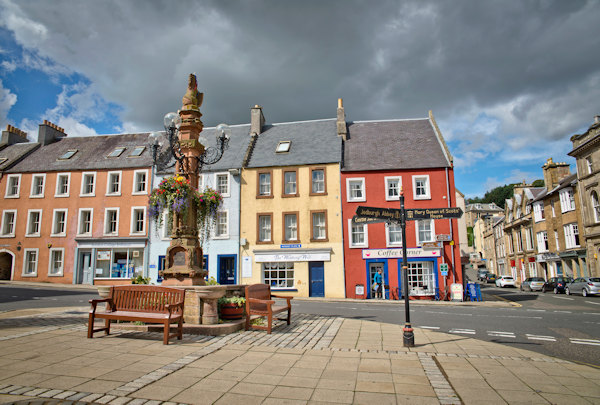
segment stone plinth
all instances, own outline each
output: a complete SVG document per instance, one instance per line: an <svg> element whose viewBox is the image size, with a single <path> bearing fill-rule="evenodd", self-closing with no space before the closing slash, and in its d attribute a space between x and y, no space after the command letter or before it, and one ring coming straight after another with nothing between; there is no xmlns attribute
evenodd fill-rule
<svg viewBox="0 0 600 405"><path fill-rule="evenodd" d="M209 325L218 324L218 311L217 302L219 298L225 295L227 286L218 285L216 286L182 286L186 291L184 309L184 320L185 324L196 325Z"/></svg>

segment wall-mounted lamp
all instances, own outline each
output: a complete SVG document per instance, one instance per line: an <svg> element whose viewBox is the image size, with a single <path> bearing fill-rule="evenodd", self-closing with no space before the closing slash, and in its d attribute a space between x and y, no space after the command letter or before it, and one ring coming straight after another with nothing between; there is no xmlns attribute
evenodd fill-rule
<svg viewBox="0 0 600 405"><path fill-rule="evenodd" d="M21 246L21 242L18 242L17 245L17 251L20 251L22 247Z"/></svg>
<svg viewBox="0 0 600 405"><path fill-rule="evenodd" d="M48 243L47 246L49 248L53 247L52 246L52 243Z"/></svg>

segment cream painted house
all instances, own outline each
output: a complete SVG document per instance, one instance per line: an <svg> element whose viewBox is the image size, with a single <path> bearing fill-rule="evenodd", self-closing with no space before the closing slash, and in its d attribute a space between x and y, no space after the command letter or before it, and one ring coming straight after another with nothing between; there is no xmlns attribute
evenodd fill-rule
<svg viewBox="0 0 600 405"><path fill-rule="evenodd" d="M332 119L265 125L261 107L252 108L251 121L251 135L253 139L247 153L241 175L241 215L240 228L241 284L267 283L279 294L308 297L308 296L345 297L345 290L340 191L341 138L336 131L336 119Z"/></svg>

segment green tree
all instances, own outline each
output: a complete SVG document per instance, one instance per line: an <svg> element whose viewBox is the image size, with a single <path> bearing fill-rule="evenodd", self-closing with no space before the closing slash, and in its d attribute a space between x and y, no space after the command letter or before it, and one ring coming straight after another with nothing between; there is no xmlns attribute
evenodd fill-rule
<svg viewBox="0 0 600 405"><path fill-rule="evenodd" d="M514 184L507 184L509 185L499 186L486 192L483 198L477 197L466 200L469 204L474 203L494 203L500 207L504 208L506 199L510 199L512 197L513 193Z"/></svg>
<svg viewBox="0 0 600 405"><path fill-rule="evenodd" d="M537 179L532 183L532 187L544 187L545 185L544 180L542 179Z"/></svg>

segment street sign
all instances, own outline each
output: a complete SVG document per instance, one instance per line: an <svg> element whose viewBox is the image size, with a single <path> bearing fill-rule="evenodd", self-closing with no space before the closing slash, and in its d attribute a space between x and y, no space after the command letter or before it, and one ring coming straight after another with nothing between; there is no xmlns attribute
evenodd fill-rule
<svg viewBox="0 0 600 405"><path fill-rule="evenodd" d="M439 241L450 241L452 240L451 235L447 234L437 234L436 236L436 240Z"/></svg>
<svg viewBox="0 0 600 405"><path fill-rule="evenodd" d="M447 276L448 274L448 264L446 263L441 263L440 266L440 272L442 276Z"/></svg>
<svg viewBox="0 0 600 405"><path fill-rule="evenodd" d="M438 208L416 209L406 209L406 220L431 219L459 218L462 216L463 212L460 207L449 207L445 208Z"/></svg>
<svg viewBox="0 0 600 405"><path fill-rule="evenodd" d="M393 221L400 221L401 217L401 209L386 208L359 206L356 211L356 216L359 217L370 218L380 220L382 223L388 220Z"/></svg>
<svg viewBox="0 0 600 405"><path fill-rule="evenodd" d="M355 215L352 219L352 222L356 224L363 224L382 223L387 222L387 220L381 219L372 218L364 217L360 217Z"/></svg>
<svg viewBox="0 0 600 405"><path fill-rule="evenodd" d="M421 244L422 248L431 249L439 249L442 247L440 243L438 242L422 242Z"/></svg>

